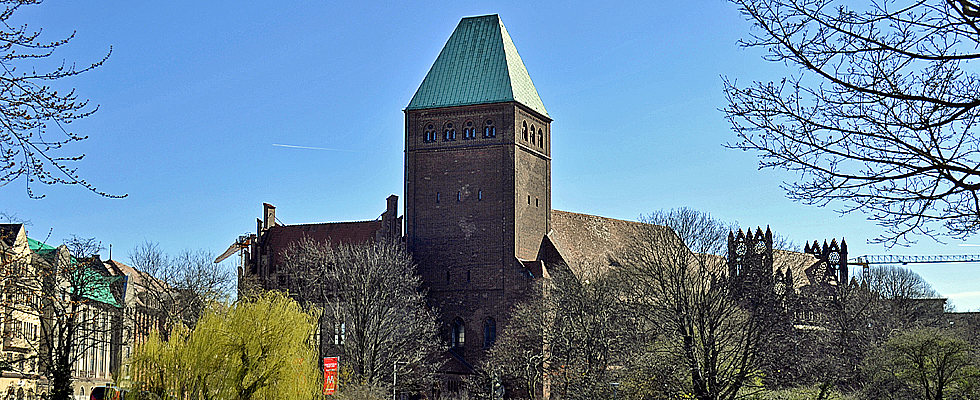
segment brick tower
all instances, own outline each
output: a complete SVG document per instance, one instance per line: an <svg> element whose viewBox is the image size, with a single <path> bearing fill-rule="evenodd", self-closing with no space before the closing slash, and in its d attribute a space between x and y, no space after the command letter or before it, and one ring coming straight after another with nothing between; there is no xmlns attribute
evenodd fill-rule
<svg viewBox="0 0 980 400"><path fill-rule="evenodd" d="M438 308L452 351L448 368L460 373L481 358L505 324L509 308L526 294L529 282L543 272L538 255L543 239L550 229L551 208L550 171L550 118L508 33L497 15L462 18L405 110L405 214L406 240L433 303Z"/></svg>

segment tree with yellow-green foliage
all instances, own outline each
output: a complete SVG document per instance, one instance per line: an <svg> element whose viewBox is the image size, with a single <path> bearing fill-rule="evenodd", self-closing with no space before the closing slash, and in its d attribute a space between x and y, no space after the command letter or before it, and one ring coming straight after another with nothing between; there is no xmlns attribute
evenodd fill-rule
<svg viewBox="0 0 980 400"><path fill-rule="evenodd" d="M238 302L223 310L209 311L192 330L182 327L175 328L168 341L163 341L155 334L136 349L132 362L138 380L143 388L167 398L256 400L263 399L310 399L316 397L320 390L317 359L317 349L313 339L319 311L305 311L295 302L282 294L271 292Z"/></svg>

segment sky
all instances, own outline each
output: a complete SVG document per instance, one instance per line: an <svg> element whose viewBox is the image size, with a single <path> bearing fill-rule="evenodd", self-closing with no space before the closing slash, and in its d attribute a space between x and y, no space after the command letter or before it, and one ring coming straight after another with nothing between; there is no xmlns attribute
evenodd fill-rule
<svg viewBox="0 0 980 400"><path fill-rule="evenodd" d="M722 82L725 77L742 83L777 80L796 71L762 60L760 50L739 48L737 40L750 34L750 26L731 3L720 0L676 2L554 2L504 1L348 2L283 0L275 2L204 1L49 1L17 11L13 21L43 29L41 40L58 40L75 32L75 37L41 65L95 63L112 50L104 66L79 76L52 83L100 106L96 114L68 125L70 130L89 137L58 154L86 156L71 166L97 188L125 199L103 198L79 186L32 186L44 199L28 199L23 179L0 187L0 210L29 221L29 237L57 245L71 235L98 238L106 248L101 256L127 262L129 251L144 241L154 242L167 252L204 249L220 255L239 235L253 233L264 202L275 205L281 224L377 219L384 210L387 195L403 193L404 109L461 17L499 13L552 119L552 202L555 209L629 220L660 210L689 207L745 228L766 227L797 243L846 239L850 257L866 254L980 254L980 237L940 242L921 237L913 246L890 249L867 243L884 231L861 214L839 215L839 203L821 209L789 201L779 185L799 178L787 172L758 169L757 155L723 147L736 139L721 110L726 104ZM961 311L980 310L980 264L926 264L910 266Z"/></svg>

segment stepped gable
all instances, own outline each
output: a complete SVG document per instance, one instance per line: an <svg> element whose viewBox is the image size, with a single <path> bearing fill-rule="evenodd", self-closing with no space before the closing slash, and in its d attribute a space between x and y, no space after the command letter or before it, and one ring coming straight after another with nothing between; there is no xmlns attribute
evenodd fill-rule
<svg viewBox="0 0 980 400"><path fill-rule="evenodd" d="M610 267L609 259L617 257L629 250L635 244L650 245L651 240L660 240L668 235L674 235L667 227L639 222L621 220L591 215L552 210L551 215L552 231L546 240L550 240L562 258L577 275L582 276L588 267L599 267L604 269Z"/></svg>
<svg viewBox="0 0 980 400"><path fill-rule="evenodd" d="M445 45L405 110L416 110L491 103L518 102L546 118L550 119L513 42L497 14L462 19Z"/></svg>

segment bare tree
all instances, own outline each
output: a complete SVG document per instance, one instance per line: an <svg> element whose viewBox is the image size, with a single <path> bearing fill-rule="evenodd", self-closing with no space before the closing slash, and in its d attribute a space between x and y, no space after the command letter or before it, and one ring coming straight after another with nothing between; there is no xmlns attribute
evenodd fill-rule
<svg viewBox="0 0 980 400"><path fill-rule="evenodd" d="M626 363L634 347L635 320L630 313L626 287L618 273L595 266L585 266L576 275L567 265L552 265L548 267L550 278L539 281L533 294L525 301L516 306L506 328L492 349L483 369L489 377L497 377L511 384L509 388L512 396L535 398L547 384L551 395L564 399L613 398L614 387L609 385L620 377L617 373Z"/></svg>
<svg viewBox="0 0 980 400"><path fill-rule="evenodd" d="M96 238L87 238L81 237L75 234L71 234L69 238L63 240L63 242L73 256L77 258L89 258L97 255L104 248Z"/></svg>
<svg viewBox="0 0 980 400"><path fill-rule="evenodd" d="M123 197L101 191L80 176L68 163L82 159L84 155L62 155L59 150L75 142L88 138L68 130L68 124L91 115L98 110L98 106L90 105L88 100L80 100L74 89L60 92L48 84L93 70L102 65L111 53L111 47L105 56L93 63L79 67L73 63L63 62L55 68L43 70L37 68L39 60L51 57L56 50L73 39L74 34L48 41L41 39L41 29L32 29L26 24L13 23L13 16L20 7L41 3L41 0L1 0L3 8L0 12L0 120L3 126L0 130L0 187L23 178L29 197L42 198L31 189L36 183L79 185L97 194L108 197Z"/></svg>
<svg viewBox="0 0 980 400"><path fill-rule="evenodd" d="M835 201L844 205L841 212L862 211L887 230L877 241L890 245L910 243L912 235L967 237L980 230L980 144L973 132L980 116L980 77L968 64L980 57L980 13L968 0L872 0L861 6L829 0L732 0L756 29L739 43L744 47L765 49L765 60L798 69L798 73L775 82L755 82L745 87L725 78L728 105L724 110L739 140L727 146L759 153L761 167L799 172L800 180L783 184L791 199L819 207Z"/></svg>
<svg viewBox="0 0 980 400"><path fill-rule="evenodd" d="M903 267L886 265L871 268L867 283L868 289L878 297L888 309L889 323L890 328L897 329L908 329L915 326L928 326L938 324L944 312L944 302L940 295L927 281L914 271Z"/></svg>
<svg viewBox="0 0 980 400"><path fill-rule="evenodd" d="M133 279L137 301L150 312L155 313L157 317L134 322L138 330L144 335L153 330L158 330L163 338L167 338L172 328L178 323L192 329L208 307L214 302L226 298L232 290L234 279L230 272L220 264L215 264L213 254L203 250L194 251L186 250L181 252L176 256L169 256L161 250L158 244L146 241L129 252L129 258L136 275Z"/></svg>
<svg viewBox="0 0 980 400"><path fill-rule="evenodd" d="M6 295L16 300L6 305L21 320L28 331L19 332L21 341L32 348L32 358L20 360L21 370L26 363L32 366L28 369L48 377L51 383L51 399L69 400L73 392L73 380L80 373L109 380L110 356L114 321L121 312L116 294L119 289L115 284L116 278L111 275L98 257L80 258L73 256L65 245L55 248L39 242L29 258L17 266L13 281L5 287ZM86 355L90 358L109 361L102 365L78 363Z"/></svg>
<svg viewBox="0 0 980 400"><path fill-rule="evenodd" d="M352 373L351 380L356 383L385 386L392 381L392 374L397 374L399 389L418 392L428 388L437 365L431 357L441 349L435 317L426 304L424 291L410 256L399 242L382 241L359 245L319 243L305 237L284 251L280 274L290 279L289 286L299 300L324 309L321 321L321 348L329 355L339 355L345 368Z"/></svg>
<svg viewBox="0 0 980 400"><path fill-rule="evenodd" d="M664 346L650 348L672 356L659 358L682 360L681 373L686 377L684 386L668 388L672 393L691 393L699 400L734 399L756 374L755 360L761 336L760 318L750 309L744 309L736 302L726 277L726 261L723 256L730 228L706 214L688 209L681 209L652 214L642 221L664 227L647 237L639 238L635 246L620 260L624 273L629 275L635 291L632 296L638 315L646 318L646 325Z"/></svg>

